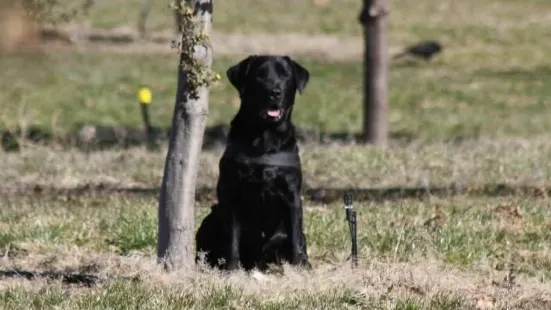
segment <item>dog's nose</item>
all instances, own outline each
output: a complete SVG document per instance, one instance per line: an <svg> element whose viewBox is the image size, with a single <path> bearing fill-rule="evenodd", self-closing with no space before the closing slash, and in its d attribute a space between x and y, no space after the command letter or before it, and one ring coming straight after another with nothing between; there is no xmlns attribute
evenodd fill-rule
<svg viewBox="0 0 551 310"><path fill-rule="evenodd" d="M274 100L278 100L281 99L282 93L283 92L279 89L272 89L270 93L270 99Z"/></svg>

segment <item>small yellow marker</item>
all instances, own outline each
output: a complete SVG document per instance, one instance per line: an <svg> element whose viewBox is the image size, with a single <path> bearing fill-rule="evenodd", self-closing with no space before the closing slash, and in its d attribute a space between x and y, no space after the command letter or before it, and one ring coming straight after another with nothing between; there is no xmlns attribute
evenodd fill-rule
<svg viewBox="0 0 551 310"><path fill-rule="evenodd" d="M141 104L145 104L147 105L151 103L152 98L152 94L149 88L145 87L143 87L139 89L138 94L138 99Z"/></svg>
<svg viewBox="0 0 551 310"><path fill-rule="evenodd" d="M150 121L149 112L149 106L152 100L152 95L151 90L147 87L141 87L138 92L137 96L141 107L142 117L144 122L145 132L148 141L147 145L148 149L155 149L155 140L153 131L153 127Z"/></svg>

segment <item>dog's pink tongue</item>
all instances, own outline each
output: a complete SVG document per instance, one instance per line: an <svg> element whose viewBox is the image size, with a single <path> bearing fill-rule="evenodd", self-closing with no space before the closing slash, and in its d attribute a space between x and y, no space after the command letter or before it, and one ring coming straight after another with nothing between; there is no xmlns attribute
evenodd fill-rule
<svg viewBox="0 0 551 310"><path fill-rule="evenodd" d="M281 112L280 111L279 109L274 109L276 110L268 110L267 113L269 116L274 117L279 117Z"/></svg>

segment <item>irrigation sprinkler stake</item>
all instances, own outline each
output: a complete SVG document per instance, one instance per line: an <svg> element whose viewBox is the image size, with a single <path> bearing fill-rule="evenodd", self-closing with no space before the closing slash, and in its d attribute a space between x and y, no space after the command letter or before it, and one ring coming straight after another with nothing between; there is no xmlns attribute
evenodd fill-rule
<svg viewBox="0 0 551 310"><path fill-rule="evenodd" d="M147 148L150 150L156 149L155 138L153 130L153 126L151 125L149 113L149 105L150 107L152 97L150 89L146 87L141 87L138 92L138 98L141 108L142 117L145 125L144 126L147 144Z"/></svg>
<svg viewBox="0 0 551 310"><path fill-rule="evenodd" d="M344 202L346 215L346 219L349 225L351 236L352 246L351 251L352 267L354 268L358 266L357 249L357 233L356 216L356 212L357 211L353 210L352 201L353 198L352 193L349 192L344 195Z"/></svg>

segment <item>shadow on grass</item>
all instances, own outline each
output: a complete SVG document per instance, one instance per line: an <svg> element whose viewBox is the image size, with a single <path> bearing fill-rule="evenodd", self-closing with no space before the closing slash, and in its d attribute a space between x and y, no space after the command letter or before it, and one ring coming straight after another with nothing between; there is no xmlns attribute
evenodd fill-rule
<svg viewBox="0 0 551 310"><path fill-rule="evenodd" d="M11 269L9 270L0 270L0 281L4 278L24 278L28 280L44 279L45 280L60 280L64 284L73 284L82 285L90 287L91 286L99 283L102 279L96 276L92 275L76 273L62 272L48 271L38 272L34 272L25 270L15 269Z"/></svg>
<svg viewBox="0 0 551 310"><path fill-rule="evenodd" d="M162 142L166 142L170 134L170 128L152 128L150 137L145 134L145 130L133 127L90 125L83 126L78 130L63 134L54 132L39 126L33 125L23 129L19 128L15 130L0 130L1 146L6 151L19 151L21 143L27 143L45 145L57 145L69 147L75 147L85 151L99 151L112 148L126 148L146 145L153 149L157 149ZM357 143L362 142L362 135L358 133L344 132L327 132L297 127L297 137L300 143L316 143L325 144L338 142L343 143ZM225 146L229 125L214 125L206 128L204 138L203 149L211 149ZM413 133L401 131L391 133L391 139L400 142L411 142L414 138Z"/></svg>
<svg viewBox="0 0 551 310"><path fill-rule="evenodd" d="M482 69L475 72L475 75L489 77L498 78L515 79L524 81L534 79L534 78L539 79L545 77L551 80L551 67L543 65L533 68L529 69L521 68L517 68L502 70L494 70Z"/></svg>
<svg viewBox="0 0 551 310"><path fill-rule="evenodd" d="M378 202L408 199L424 199L435 197L467 196L472 197L502 197L513 196L546 197L551 196L551 188L531 186L513 186L505 184L486 184L481 186L471 187L450 186L425 188L421 187L360 188L314 188L306 186L302 191L303 199L318 203L331 203L342 201L344 194L352 191L355 201L374 201ZM107 184L89 184L71 188L60 188L29 184L10 187L6 186L0 186L0 196L5 195L52 195L75 196L90 196L116 193L126 195L158 196L160 189L156 187L120 187ZM216 201L216 188L203 186L196 189L196 201L201 202Z"/></svg>

